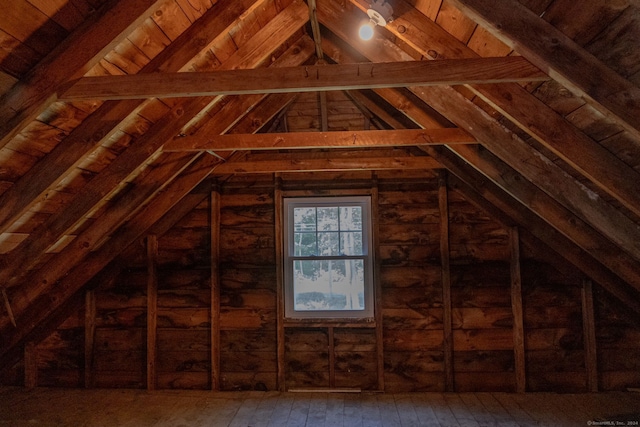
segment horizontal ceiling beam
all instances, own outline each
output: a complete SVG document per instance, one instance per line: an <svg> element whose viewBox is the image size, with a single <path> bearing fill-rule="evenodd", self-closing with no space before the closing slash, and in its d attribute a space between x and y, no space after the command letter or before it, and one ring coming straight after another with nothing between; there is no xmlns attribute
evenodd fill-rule
<svg viewBox="0 0 640 427"><path fill-rule="evenodd" d="M492 58L474 58L432 61L411 61L330 65L316 65L282 68L276 71L264 68L223 71L171 73L152 73L128 75L86 77L78 79L69 87L59 92L59 99L64 101L148 98L161 98L289 92L299 92L435 85L448 85L543 81L550 78L521 56Z"/></svg>
<svg viewBox="0 0 640 427"><path fill-rule="evenodd" d="M421 170L442 168L441 164L428 156L413 156L405 154L399 155L381 155L375 156L375 152L368 153L358 152L350 156L327 156L316 158L306 158L298 157L279 159L260 159L228 162L217 166L211 174L218 175L287 172L297 172L367 170Z"/></svg>
<svg viewBox="0 0 640 427"><path fill-rule="evenodd" d="M464 144L477 143L476 139L464 130L457 128L445 128L441 129L416 129L353 131L272 133L258 134L229 134L214 136L197 134L175 138L164 146L163 151L167 152L182 151L194 151L261 150L286 149L337 148L356 148L379 147Z"/></svg>

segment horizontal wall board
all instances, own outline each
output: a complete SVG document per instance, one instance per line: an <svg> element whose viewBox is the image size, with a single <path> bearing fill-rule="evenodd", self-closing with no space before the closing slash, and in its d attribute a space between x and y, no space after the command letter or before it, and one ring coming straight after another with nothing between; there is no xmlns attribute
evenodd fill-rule
<svg viewBox="0 0 640 427"><path fill-rule="evenodd" d="M231 329L275 329L276 325L276 309L259 309L261 310L238 308L224 308L220 310L220 326L222 330Z"/></svg>
<svg viewBox="0 0 640 427"><path fill-rule="evenodd" d="M566 328L548 328L546 329L525 329L525 340L526 350L550 350L554 349L573 350L583 349L582 330L574 330Z"/></svg>
<svg viewBox="0 0 640 427"><path fill-rule="evenodd" d="M434 242L434 243L417 246L409 245L382 244L379 246L380 258L380 265L383 267L417 267L426 264L439 264L440 257L439 244Z"/></svg>
<svg viewBox="0 0 640 427"><path fill-rule="evenodd" d="M454 357L453 367L455 372L499 372L503 373L508 372L514 372L515 363L513 351L507 350L495 350L475 351L454 351L453 357Z"/></svg>
<svg viewBox="0 0 640 427"><path fill-rule="evenodd" d="M136 350L145 348L146 340L145 330L137 328L120 329L96 328L94 341L95 345L95 349L105 351L121 351Z"/></svg>
<svg viewBox="0 0 640 427"><path fill-rule="evenodd" d="M529 350L525 352L526 361L526 365L531 375L535 375L536 373L545 371L550 372L584 372L585 368L585 359L584 350L580 349L574 350Z"/></svg>
<svg viewBox="0 0 640 427"><path fill-rule="evenodd" d="M276 350L276 336L274 331L268 330L222 330L220 333L220 351L232 353L235 352L275 352Z"/></svg>
<svg viewBox="0 0 640 427"><path fill-rule="evenodd" d="M253 289L240 291L238 290L230 290L222 289L220 292L220 306L226 308L239 308L260 310L261 309L271 309L276 306L276 294L275 290L267 289Z"/></svg>
<svg viewBox="0 0 640 427"><path fill-rule="evenodd" d="M501 307L510 307L511 302L510 295L507 288L495 286L491 287L478 287L470 285L466 285L463 287L457 287L452 289L452 307L478 307L482 308Z"/></svg>
<svg viewBox="0 0 640 427"><path fill-rule="evenodd" d="M325 351L287 351L285 357L286 373L322 372L329 372L329 355L326 349Z"/></svg>
<svg viewBox="0 0 640 427"><path fill-rule="evenodd" d="M276 372L276 356L275 352L265 352L244 351L240 352L220 352L220 366L222 372Z"/></svg>
<svg viewBox="0 0 640 427"><path fill-rule="evenodd" d="M405 308L418 309L439 308L442 304L442 293L440 289L430 287L426 288L416 287L404 287L400 288L384 288L382 292L382 299L381 304L383 309L394 308Z"/></svg>
<svg viewBox="0 0 640 427"><path fill-rule="evenodd" d="M200 352L206 352L210 347L210 335L208 330L204 329L199 330L195 329L182 330L180 329L158 329L157 334L157 345L159 349L166 349L167 351Z"/></svg>
<svg viewBox="0 0 640 427"><path fill-rule="evenodd" d="M210 304L211 294L210 289L180 289L176 290L158 290L158 296L157 305L159 309L166 308L208 308Z"/></svg>
<svg viewBox="0 0 640 427"><path fill-rule="evenodd" d="M156 369L158 373L187 372L209 372L211 368L210 357L210 352L206 351L177 351L164 349L159 347L157 352L156 365Z"/></svg>
<svg viewBox="0 0 640 427"><path fill-rule="evenodd" d="M327 351L329 347L329 343L328 332L324 329L288 329L285 334L285 348L287 352L314 351Z"/></svg>
<svg viewBox="0 0 640 427"><path fill-rule="evenodd" d="M409 245L423 245L437 242L437 238L439 231L439 225L431 223L421 224L400 224L395 223L391 224L381 224L379 230L379 239L382 244Z"/></svg>
<svg viewBox="0 0 640 427"><path fill-rule="evenodd" d="M383 288L396 288L419 287L428 287L435 290L440 288L441 274L441 269L440 265L430 264L412 267L403 267L387 266L380 268L380 276L379 280Z"/></svg>
<svg viewBox="0 0 640 427"><path fill-rule="evenodd" d="M483 350L513 350L513 332L509 329L486 329L464 330L453 330L453 345L454 351Z"/></svg>
<svg viewBox="0 0 640 427"><path fill-rule="evenodd" d="M443 326L442 320L443 312L443 308L383 308L382 312L384 329L388 331L410 329L441 330Z"/></svg>
<svg viewBox="0 0 640 427"><path fill-rule="evenodd" d="M146 362L146 351L140 350L134 350L130 351L95 351L93 366L96 372L127 372L136 373L142 370Z"/></svg>
<svg viewBox="0 0 640 427"><path fill-rule="evenodd" d="M443 365L444 356L443 351L439 350L423 351L394 351L394 349L385 350L384 360L386 372L410 375L415 373L436 372L444 373L444 363Z"/></svg>
<svg viewBox="0 0 640 427"><path fill-rule="evenodd" d="M507 329L511 329L513 325L513 315L511 310L506 307L486 307L484 308L454 308L452 311L452 327L455 329L490 329L494 328Z"/></svg>
<svg viewBox="0 0 640 427"><path fill-rule="evenodd" d="M425 204L403 205L393 204L395 205L379 205L379 222L381 226L400 224L439 224L440 220L439 211L437 204L435 206Z"/></svg>
<svg viewBox="0 0 640 427"><path fill-rule="evenodd" d="M392 348L398 351L418 351L441 350L443 342L443 332L440 330L400 330L402 331L397 331L392 334L384 334L384 348Z"/></svg>
<svg viewBox="0 0 640 427"><path fill-rule="evenodd" d="M193 329L210 329L210 312L209 308L157 308L157 325L159 329L164 328Z"/></svg>

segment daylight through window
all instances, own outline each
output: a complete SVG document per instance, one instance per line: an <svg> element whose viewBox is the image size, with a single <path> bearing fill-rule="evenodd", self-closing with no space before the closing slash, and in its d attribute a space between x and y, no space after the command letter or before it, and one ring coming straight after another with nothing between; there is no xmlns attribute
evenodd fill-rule
<svg viewBox="0 0 640 427"><path fill-rule="evenodd" d="M327 197L325 198L284 198L285 244L285 290L286 316L292 318L360 318L373 316L372 267L370 221L370 197Z"/></svg>

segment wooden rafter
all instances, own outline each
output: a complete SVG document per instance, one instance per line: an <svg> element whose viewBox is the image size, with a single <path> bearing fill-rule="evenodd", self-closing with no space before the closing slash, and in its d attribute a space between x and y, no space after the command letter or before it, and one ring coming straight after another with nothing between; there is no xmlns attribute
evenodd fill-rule
<svg viewBox="0 0 640 427"><path fill-rule="evenodd" d="M58 96L61 100L68 101L87 99L112 100L116 99L185 97L194 96L232 95L264 93L367 89L371 88L434 85L454 85L479 83L546 81L549 77L521 57L500 57L496 58L476 58L433 61L412 61L331 65L327 64L283 68L276 71L263 68L226 71L138 74L115 76L83 77Z"/></svg>
<svg viewBox="0 0 640 427"><path fill-rule="evenodd" d="M623 279L640 291L640 263L629 256L617 250L615 245L603 238L589 225L572 214L556 200L546 194L541 192L527 180L523 180L515 171L486 150L482 149L477 150L469 146L451 146L450 150L480 171L488 178L507 191L516 199L573 241L577 245L597 259Z"/></svg>
<svg viewBox="0 0 640 427"><path fill-rule="evenodd" d="M47 188L56 186L64 177L66 172L75 168L78 163L102 141L106 140L119 130L117 125L142 104L140 100L117 101L107 101L76 128L41 161L24 175L10 188L0 196L0 205L4 207L0 211L0 233L4 231L33 205L46 199ZM161 71L168 72L177 72L201 50L203 44L208 44L218 36L241 15L262 2L253 0L221 0L201 18L192 25L171 44L146 65L140 72L145 73Z"/></svg>
<svg viewBox="0 0 640 427"><path fill-rule="evenodd" d="M640 216L640 186L636 185L640 178L640 174L604 148L518 84L503 83L499 85L472 85L468 87L501 113L559 157L587 177L596 185L636 214ZM397 39L402 41L428 58L441 60L446 59L479 57L476 53L403 0L398 0L394 3L395 19L386 27ZM340 36L372 60L382 45L393 48L392 43L384 40L377 40L375 44L365 44L354 38L343 28L347 20L354 26L358 19L358 15L348 18L344 11L324 3L323 7L318 9L318 17L326 27L328 22L337 20L341 23L339 29L334 25L331 29L335 32L345 34ZM369 6L362 0L350 0L353 4L363 11ZM402 57L394 53L386 61L398 61ZM411 31L403 31L402 28L411 28ZM405 60L413 59L406 55Z"/></svg>
<svg viewBox="0 0 640 427"><path fill-rule="evenodd" d="M450 87L423 86L409 88L412 92L460 127L467 129L484 145L529 180L566 206L574 213L591 224L625 251L640 259L640 233L634 223L619 211L566 174L561 169L458 92ZM386 41L378 40L375 46L349 39L349 35L344 29L344 12L333 9L328 4L317 10L322 23L343 39L347 40L371 61L388 61L409 60L410 56L396 45ZM639 188L632 189L635 181L631 179L639 174L633 171L626 177L632 180L625 185L632 191L639 192ZM539 129L552 135L556 130L549 129L546 123L538 123ZM522 96L528 99L531 95L523 90ZM548 120L558 116L555 112ZM611 155L616 159L615 164L623 163ZM603 162L609 164L607 159L603 157ZM447 33L441 37L452 37ZM600 169L602 165L596 165L595 169ZM500 90L501 85L496 87L496 91ZM630 168L623 164L625 170Z"/></svg>
<svg viewBox="0 0 640 427"><path fill-rule="evenodd" d="M137 142L122 154L85 187L84 191L76 196L73 203L63 209L38 228L13 251L5 262L7 266L0 271L1 283L14 283L20 280L26 265L34 265L50 246L101 200L104 195L112 191L121 181L138 168L166 142L167 135L178 135L186 124L209 104L210 97L198 97L177 103L165 117L149 129ZM272 52L269 47L274 40L283 42L305 24L307 18L304 8L295 3L286 9L267 25L247 44L228 59L225 63L225 67L254 66L270 56ZM217 133L222 133L229 129L241 116L238 111L246 112L258 101L245 98L241 100L243 104L237 110L231 106L222 110L217 120L209 121L218 127ZM296 44L274 64L291 65L286 61L305 61L309 56Z"/></svg>
<svg viewBox="0 0 640 427"><path fill-rule="evenodd" d="M467 144L476 142L475 138L462 129L454 128L446 129L413 129L391 130L315 132L311 139L308 132L274 133L263 134L225 135L214 136L204 135L177 137L165 145L163 150L167 152L178 151L194 151L258 150L328 148L356 148L406 146L449 144Z"/></svg>
<svg viewBox="0 0 640 427"><path fill-rule="evenodd" d="M640 89L604 64L552 25L535 14L522 4L515 0L497 2L489 0L454 0L453 4L471 18L486 28L496 37L543 69L548 71L551 77L578 95L590 100L592 105L601 112L614 120L637 138L640 138Z"/></svg>
<svg viewBox="0 0 640 427"><path fill-rule="evenodd" d="M17 315L25 310L28 306L48 284L54 283L62 277L101 243L112 231L117 228L136 212L138 208L153 198L164 186L175 178L194 161L194 155L186 153L180 154L175 154L164 157L164 163L149 173L138 185L139 191L131 191L120 198L118 206L113 206L108 213L102 216L100 221L93 222L90 226L77 235L73 242L62 251L54 256L40 269L35 269L27 275L23 285L19 287L19 291L14 295L13 302Z"/></svg>
<svg viewBox="0 0 640 427"><path fill-rule="evenodd" d="M146 0L131 2L116 0L109 0L92 17L87 20L36 66L25 79L13 86L11 90L0 98L0 148L4 147L10 140L22 130L24 126L55 100L58 87L70 79L80 77L101 59L133 30L158 9L164 2L163 0Z"/></svg>
<svg viewBox="0 0 640 427"><path fill-rule="evenodd" d="M45 320L74 295L95 275L106 266L129 245L138 239L167 212L175 206L194 188L208 176L219 162L210 156L200 156L199 160L194 163L182 176L170 183L162 193L141 210L110 239L97 250L86 256L81 264L77 264L70 269L61 282L45 284L46 287L18 317L19 327L12 330L1 329L4 340L3 346L0 350L0 361L9 354L11 349L23 341L39 324ZM193 209L194 205L184 205L180 209L188 208Z"/></svg>
<svg viewBox="0 0 640 427"><path fill-rule="evenodd" d="M534 213L527 209L505 191L481 173L469 165L445 148L435 147L425 147L426 151L444 165L453 175L450 180L451 187L459 191L470 201L491 214L493 218L497 218L506 226L517 224L537 239L574 265L599 284L635 313L640 315L640 300L634 292L611 270L603 265L599 259L590 255L581 249L572 241L560 232L554 229L546 222Z"/></svg>

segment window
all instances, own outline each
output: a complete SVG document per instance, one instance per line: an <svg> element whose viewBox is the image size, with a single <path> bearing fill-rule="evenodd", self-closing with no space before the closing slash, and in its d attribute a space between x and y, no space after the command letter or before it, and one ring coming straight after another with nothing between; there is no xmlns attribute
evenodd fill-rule
<svg viewBox="0 0 640 427"><path fill-rule="evenodd" d="M289 318L373 318L373 264L370 217L370 196L346 197L284 198L284 220L285 306L285 316Z"/></svg>

